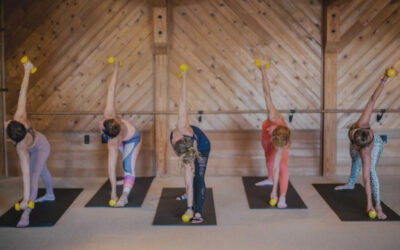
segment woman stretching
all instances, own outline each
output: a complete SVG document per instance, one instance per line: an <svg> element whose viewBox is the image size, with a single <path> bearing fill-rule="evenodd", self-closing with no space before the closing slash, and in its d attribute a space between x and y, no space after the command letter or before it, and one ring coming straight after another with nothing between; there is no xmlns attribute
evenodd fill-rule
<svg viewBox="0 0 400 250"><path fill-rule="evenodd" d="M6 122L5 126L7 129L7 135L13 142L16 147L20 162L23 179L23 200L18 205L20 209L24 210L16 227L25 227L29 225L29 221L30 213L33 208L34 201L38 202L51 201L55 200L52 184L52 178L50 172L48 171L46 163L50 153L50 144L43 134L33 129L30 124L27 117L26 108L27 92L29 84L29 80L31 72L34 73L36 69L26 56L21 59L21 61L24 65L25 71L19 96L17 109L13 120ZM41 177L46 189L46 194L42 197L36 200L38 191L38 187L39 177Z"/></svg>
<svg viewBox="0 0 400 250"><path fill-rule="evenodd" d="M128 121L120 118L116 113L114 100L116 84L118 76L118 65L113 57L109 57L109 63L114 65L114 69L111 80L108 87L107 100L106 107L104 113L104 120L100 123L102 139L107 142L108 150L108 168L109 178L111 185L111 198L108 205L112 206L123 207L128 203L128 197L135 182L135 166L142 143L141 135L138 129ZM124 173L123 186L123 192L119 199L118 198L116 190L116 168L118 157L118 150L120 150L123 156L123 160L122 161Z"/></svg>
<svg viewBox="0 0 400 250"><path fill-rule="evenodd" d="M369 100L360 117L350 128L348 134L350 141L350 154L352 161L351 173L347 184L335 187L335 190L339 190L354 189L354 186L361 167L363 171L363 179L367 201L367 212L373 219L376 215L380 219L386 219L387 216L383 213L380 201L379 179L376 173L376 168L383 149L383 142L380 136L374 136L373 130L370 127L369 123L375 103L381 93L388 78L393 70L389 69L386 74L381 80L378 86ZM375 210L373 206L371 194L371 187L375 205Z"/></svg>
<svg viewBox="0 0 400 250"><path fill-rule="evenodd" d="M210 150L210 141L200 128L190 125L186 110L186 74L187 66L184 64L180 66L182 73L182 81L179 105L179 110L177 126L170 134L170 141L175 152L179 157L179 163L184 169L184 177L186 189L186 195L180 197L187 199L187 209L185 213L187 215L191 218L192 223L203 223L202 208L204 203L206 188L204 179ZM195 206L193 206L193 201L195 202ZM193 168L194 170L194 177L193 174Z"/></svg>
<svg viewBox="0 0 400 250"><path fill-rule="evenodd" d="M273 188L270 197L271 198L270 202L271 206L275 206L278 199L277 189L279 181L280 194L278 204L278 208L287 208L286 199L286 195L289 181L287 161L288 161L290 138L291 132L287 126L282 116L275 107L272 101L270 88L267 76L266 68L268 68L268 62L265 68L261 67L260 63L255 62L262 74L263 87L266 104L267 107L268 117L262 124L262 135L261 140L265 153L266 163L268 171L268 179L256 183L257 186L269 185L273 184Z"/></svg>

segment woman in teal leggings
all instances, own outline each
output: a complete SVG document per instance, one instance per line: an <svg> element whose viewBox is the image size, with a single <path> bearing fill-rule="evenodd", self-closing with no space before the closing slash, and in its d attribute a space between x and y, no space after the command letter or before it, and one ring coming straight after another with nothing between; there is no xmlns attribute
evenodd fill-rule
<svg viewBox="0 0 400 250"><path fill-rule="evenodd" d="M348 134L350 141L350 153L352 160L351 173L347 184L335 187L335 190L355 189L354 188L357 176L361 168L363 171L363 180L365 188L367 201L367 214L372 210L376 211L378 219L386 219L387 216L383 213L380 200L379 180L376 171L380 156L383 150L383 142L380 136L374 136L373 130L370 127L369 123L372 113L374 105L377 99L382 92L385 84L388 78L389 77L385 75L371 97L357 122L350 127ZM375 208L373 207L372 196L375 204ZM372 190L372 195L371 194L371 188Z"/></svg>

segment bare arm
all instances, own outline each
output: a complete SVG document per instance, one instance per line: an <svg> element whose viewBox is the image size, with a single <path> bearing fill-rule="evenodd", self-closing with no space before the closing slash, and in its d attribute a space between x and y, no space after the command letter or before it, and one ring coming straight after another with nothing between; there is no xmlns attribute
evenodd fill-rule
<svg viewBox="0 0 400 250"><path fill-rule="evenodd" d="M21 122L26 122L27 120L26 107L27 93L29 85L30 73L31 69L33 68L33 64L31 62L27 62L29 63L24 64L24 70L25 70L23 79L19 95L18 103L16 112L13 119Z"/></svg>
<svg viewBox="0 0 400 250"><path fill-rule="evenodd" d="M182 72L182 80L180 96L179 103L179 110L178 117L177 128L182 134L186 134L188 130L189 132L190 130L190 126L188 117L186 109L186 72Z"/></svg>
<svg viewBox="0 0 400 250"><path fill-rule="evenodd" d="M268 119L273 121L280 118L281 117L279 113L275 107L272 100L270 88L268 79L266 71L266 69L260 68L262 75L263 87L264 95L266 103L268 115Z"/></svg>
<svg viewBox="0 0 400 250"><path fill-rule="evenodd" d="M371 158L371 154L372 146L370 145L371 146L362 149L360 153L362 161L363 180L366 194L367 204L367 211L373 209L372 200L371 189L370 176Z"/></svg>
<svg viewBox="0 0 400 250"><path fill-rule="evenodd" d="M114 67L113 74L108 87L107 98L106 109L105 107L104 115L106 119L109 118L114 118L117 114L116 115L115 102L115 92L118 75L118 66L116 62L114 65Z"/></svg>
<svg viewBox="0 0 400 250"><path fill-rule="evenodd" d="M193 206L193 180L194 176L193 172L194 168L192 165L193 164L184 164L184 178L186 190L187 200L187 206L189 207Z"/></svg>
<svg viewBox="0 0 400 250"><path fill-rule="evenodd" d="M271 198L275 198L276 199L278 198L277 191L279 179L279 172L280 164L282 156L283 151L282 148L276 148L276 151L274 157L273 174L274 172L273 183L273 188L271 194Z"/></svg>
<svg viewBox="0 0 400 250"><path fill-rule="evenodd" d="M28 149L24 142L20 142L17 146L17 151L20 161L23 179L23 203L28 202L30 194L30 173L29 158L29 154Z"/></svg>
<svg viewBox="0 0 400 250"><path fill-rule="evenodd" d="M373 94L370 98L361 115L356 124L359 126L369 126L369 122L371 117L374 106L378 98L382 92L387 78L388 77L384 76L378 86L375 90Z"/></svg>
<svg viewBox="0 0 400 250"><path fill-rule="evenodd" d="M109 178L111 185L111 199L116 200L117 200L116 185L116 168L118 157L118 143L117 138L115 138L108 141L108 168Z"/></svg>

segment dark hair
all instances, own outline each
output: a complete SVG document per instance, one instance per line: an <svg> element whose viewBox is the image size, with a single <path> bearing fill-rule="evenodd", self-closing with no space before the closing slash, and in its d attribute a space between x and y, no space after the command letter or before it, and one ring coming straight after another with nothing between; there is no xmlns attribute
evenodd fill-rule
<svg viewBox="0 0 400 250"><path fill-rule="evenodd" d="M7 127L7 133L8 137L16 143L18 143L24 139L27 133L27 131L24 125L21 123L17 121L14 120L10 122Z"/></svg>
<svg viewBox="0 0 400 250"><path fill-rule="evenodd" d="M114 119L108 119L103 122L104 129L103 130L103 131L108 137L113 138L117 136L120 133L121 129L121 125Z"/></svg>
<svg viewBox="0 0 400 250"><path fill-rule="evenodd" d="M279 125L273 130L272 137L272 142L273 146L278 147L283 147L290 143L290 141L291 131L285 126Z"/></svg>
<svg viewBox="0 0 400 250"><path fill-rule="evenodd" d="M370 129L366 129L360 128L354 132L353 137L354 144L360 147L361 148L367 147L372 141L373 137L372 139L370 132Z"/></svg>
<svg viewBox="0 0 400 250"><path fill-rule="evenodd" d="M184 163L190 163L194 161L199 155L197 150L194 147L193 141L189 138L184 137L184 138L177 141L173 146L173 148L175 152L180 158L180 160Z"/></svg>

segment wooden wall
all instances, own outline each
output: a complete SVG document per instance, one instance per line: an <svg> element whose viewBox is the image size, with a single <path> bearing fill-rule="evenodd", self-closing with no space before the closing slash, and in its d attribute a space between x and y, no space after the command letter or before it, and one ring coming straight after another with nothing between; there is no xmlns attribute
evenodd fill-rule
<svg viewBox="0 0 400 250"><path fill-rule="evenodd" d="M339 45L338 66L338 108L343 109L362 109L377 86L386 68L400 61L400 1L386 0L379 1L373 0L365 0L361 1L353 0L340 5L341 31L341 40ZM387 108L400 109L399 86L399 78L397 78L387 84L381 96L376 103L376 108ZM375 116L371 122L372 128L383 129L399 129L400 125L400 114L386 114L380 123L376 122ZM349 128L353 122L358 119L359 114L338 114L338 129Z"/></svg>
<svg viewBox="0 0 400 250"><path fill-rule="evenodd" d="M396 0L353 0L344 2L340 5L341 33L338 55L338 83L337 104L339 109L362 109L375 89L386 68L400 61L400 1ZM388 143L385 147L380 164L379 171L390 173L399 173L400 169L399 143L400 133L400 113L395 113L385 114L380 122L376 122L376 115L372 115L371 126L377 134L384 134L388 136ZM350 159L348 151L347 129L358 119L359 114L338 114L338 130L337 159L338 173L349 173ZM386 84L385 89L376 104L376 109L400 109L400 103L399 78L397 77Z"/></svg>
<svg viewBox="0 0 400 250"><path fill-rule="evenodd" d="M7 10L6 21L6 62L8 94L7 99L7 108L9 115L15 111L23 70L18 60L26 53L38 67L38 72L32 76L28 97L28 112L100 112L104 111L107 86L113 68L106 63L107 57L112 55L125 62L120 72L116 95L117 111L128 112L134 110L153 111L152 39L151 6L144 0L95 0L87 1L65 0L54 1L6 1ZM96 176L106 176L106 149L100 143L100 139L93 133L98 132L98 123L103 117L98 115L61 116L31 116L33 126L47 135L52 145L52 154L48 164L55 175ZM138 169L140 175L154 174L153 151L151 140L147 139ZM153 116L145 115L123 117L132 121L141 130L150 131L153 125ZM14 147L9 147L10 165L13 174L18 166L15 161ZM84 133L92 135L92 142L89 146L83 144ZM145 133L151 137L151 133Z"/></svg>
<svg viewBox="0 0 400 250"><path fill-rule="evenodd" d="M164 110L176 111L179 95L178 65L184 62L189 65L188 80L188 106L191 111L265 109L260 75L253 65L254 59L270 60L271 64L269 75L274 102L279 109L321 109L321 92L322 80L321 1L313 0L220 0L216 1L172 0L169 5L169 78L168 83L169 106ZM7 86L10 90L7 95L7 112L9 116L15 111L22 73L19 58L26 53L40 69L32 78L28 96L28 112L102 112L105 105L106 86L111 74L111 67L106 64L106 58L112 54L124 60L117 89L117 108L119 112L154 111L154 77L152 15L152 1L138 0L56 0L50 1L6 0L6 58ZM338 63L338 108L362 108L377 82L380 72L399 58L399 1L371 1L351 0L340 5L342 32ZM31 116L33 126L47 135L53 147L48 165L55 176L106 176L106 147L99 142L98 124L102 115L51 116ZM260 175L266 172L259 131L266 114L236 114L232 115L203 115L200 123L197 115L191 115L191 122L206 131L212 142L212 153L207 173L211 175ZM290 126L295 132L289 165L292 174L320 175L320 114L296 114ZM131 120L144 134L146 139L137 169L139 175L155 175L154 144L154 115L128 115L123 118ZM384 153L383 168L395 172L400 170L396 156L399 146L399 114L386 114L380 124L373 123L373 127L391 135ZM357 116L338 114L338 173L347 173L349 162L344 131ZM377 104L377 108L399 108L398 78L389 84ZM11 175L19 174L14 147L9 146ZM181 174L176 167L176 158L169 149L169 175ZM172 115L169 120L169 129L176 125L176 116ZM82 139L85 134L90 135L91 143L85 146Z"/></svg>
<svg viewBox="0 0 400 250"><path fill-rule="evenodd" d="M278 109L319 109L321 105L321 6L319 1L205 1L188 0L186 1L172 1L172 8L170 66L171 70L170 105L171 109L177 109L180 83L177 77L179 64L185 62L189 65L188 80L188 88L189 108L193 110L222 110L265 109L265 104L261 82L261 75L253 63L256 58L271 61L269 76L272 87L273 98ZM246 115L223 115L213 116L202 123L202 128L209 130L238 129L260 129L261 123L266 118L264 114L248 114ZM320 129L320 115L299 115L291 126L296 129ZM171 125L175 125L175 119L170 119ZM194 116L192 122L196 122Z"/></svg>

